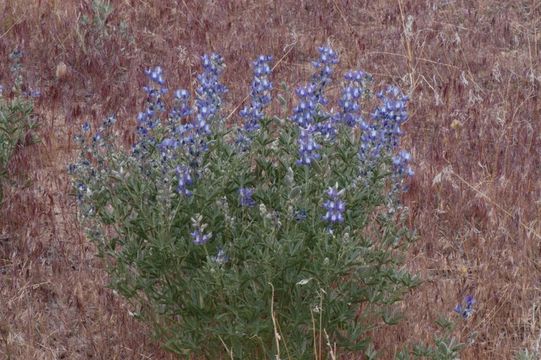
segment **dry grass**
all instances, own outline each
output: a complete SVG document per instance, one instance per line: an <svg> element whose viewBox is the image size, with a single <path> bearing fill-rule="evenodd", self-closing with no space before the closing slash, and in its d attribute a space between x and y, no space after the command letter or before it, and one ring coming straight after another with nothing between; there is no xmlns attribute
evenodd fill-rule
<svg viewBox="0 0 541 360"><path fill-rule="evenodd" d="M511 359L519 349L539 347L541 332L540 318L541 150L540 86L541 78L541 2L537 0L418 0L386 1L381 0L181 1L118 0L101 28L81 24L84 18L93 19L92 1L58 0L0 0L0 54L4 60L17 44L25 51L24 65L28 82L44 94L37 104L43 144L21 148L9 167L20 186L8 189L0 217L0 357L18 359L172 359L149 340L147 329L129 317L127 305L105 287L105 274L88 241L80 234L65 168L76 153L70 139L85 118L97 123L105 115L115 111L122 123L123 141L130 141L135 114L140 108L144 66L161 64L172 83L189 86L198 67L198 55L213 50L223 54L228 64L225 81L232 87L229 99L243 99L249 80L249 60L262 52L279 57L291 49L275 72L275 83L295 84L306 77L306 60L314 56L316 46L329 41L341 55L341 68L360 67L384 82L397 84L411 93L411 114L405 142L413 151L417 175L405 200L411 209L411 226L417 229L419 239L408 260L408 266L428 280L402 304L408 318L401 326L375 333L376 347L389 359L399 343L429 338L434 329L433 321L441 314L449 314L466 293L474 294L479 304L471 321L461 322L454 334L469 345L463 359ZM6 82L10 71L5 61L0 64L0 82Z"/></svg>

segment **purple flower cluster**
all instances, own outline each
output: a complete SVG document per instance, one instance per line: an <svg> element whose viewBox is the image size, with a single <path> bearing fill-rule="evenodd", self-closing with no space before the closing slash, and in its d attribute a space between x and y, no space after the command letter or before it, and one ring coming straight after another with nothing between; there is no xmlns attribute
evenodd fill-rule
<svg viewBox="0 0 541 360"><path fill-rule="evenodd" d="M251 87L251 104L243 108L240 112L241 117L244 119L244 129L248 132L252 132L258 129L260 120L263 118L263 110L271 101L272 82L269 81L269 76L271 73L271 68L269 63L272 61L272 56L260 55L257 60L253 62L254 70L254 78Z"/></svg>
<svg viewBox="0 0 541 360"><path fill-rule="evenodd" d="M296 90L296 94L300 101L298 105L294 108L293 112L292 120L300 126L305 127L314 123L317 113L317 104L315 100L314 92L315 88L312 84L305 87L301 87Z"/></svg>
<svg viewBox="0 0 541 360"><path fill-rule="evenodd" d="M324 220L331 223L342 222L345 220L343 214L345 210L345 202L341 198L344 193L344 189L338 191L338 184L336 184L335 187L329 187L326 193L328 195L329 199L324 202L323 206L326 210L326 214L321 218Z"/></svg>
<svg viewBox="0 0 541 360"><path fill-rule="evenodd" d="M205 230L207 226L207 224L201 224L202 219L201 215L199 215L194 218L192 218L192 225L194 229L194 230L191 234L192 238L192 242L196 245L202 245L206 244L210 240L212 236L212 232L206 233L205 234Z"/></svg>
<svg viewBox="0 0 541 360"><path fill-rule="evenodd" d="M149 85L143 87L143 89L147 95L145 111L139 113L137 117L138 123L138 133L143 138L147 137L149 130L153 129L160 124L159 117L159 113L164 112L165 110L165 103L163 97L168 91L163 85L165 84L165 78L161 66L156 66L158 67L146 69L145 72L150 81Z"/></svg>
<svg viewBox="0 0 541 360"><path fill-rule="evenodd" d="M241 206L246 207L252 207L256 205L256 203L252 197L254 193L254 189L252 188L244 188L244 187L239 189L239 201Z"/></svg>
<svg viewBox="0 0 541 360"><path fill-rule="evenodd" d="M320 55L319 59L312 62L312 64L316 70L316 72L313 76L311 82L315 86L314 93L315 99L317 104L326 105L328 102L324 94L325 87L330 84L334 66L339 62L338 56L333 49L326 47L320 47L319 50Z"/></svg>
<svg viewBox="0 0 541 360"><path fill-rule="evenodd" d="M334 65L338 63L338 56L331 48L321 47L319 50L320 56L318 60L311 62L316 71L308 85L300 87L296 90L296 94L299 99L299 103L293 110L292 120L302 127L305 127L314 123L321 118L326 118L328 114L324 114L320 106L324 106L328 103L324 93L327 86L330 83Z"/></svg>
<svg viewBox="0 0 541 360"><path fill-rule="evenodd" d="M320 134L327 139L336 137L336 122L334 117L324 111L323 108L328 102L325 96L325 88L330 84L334 66L338 63L338 56L331 48L322 47L317 50L319 50L319 58L311 63L315 69L315 71L308 85L299 87L296 91L299 102L293 111L291 119L300 127L300 133L298 141L299 145L300 159L297 163L303 165L309 165L315 160L319 159L320 155L316 151L322 147L314 141L314 135Z"/></svg>
<svg viewBox="0 0 541 360"><path fill-rule="evenodd" d="M212 256L211 259L214 262L219 265L223 265L229 261L229 258L225 252L223 248L219 248L216 255Z"/></svg>
<svg viewBox="0 0 541 360"><path fill-rule="evenodd" d="M396 150L399 144L400 135L402 135L401 126L408 118L406 106L409 97L403 95L397 87L391 86L384 92L379 92L378 97L383 103L372 114L372 121L368 123L362 120L360 125L362 130L361 141L359 152L360 157L363 162L370 164L376 161L385 153L389 154Z"/></svg>
<svg viewBox="0 0 541 360"><path fill-rule="evenodd" d="M189 116L192 112L189 101L190 95L188 91L184 89L179 89L174 92L173 107L169 114L170 119L173 123L178 124L180 120Z"/></svg>
<svg viewBox="0 0 541 360"><path fill-rule="evenodd" d="M212 233L204 234L201 229L196 228L191 234L192 238L193 238L192 242L196 245L203 245L207 243L210 239L212 235Z"/></svg>
<svg viewBox="0 0 541 360"><path fill-rule="evenodd" d="M296 160L298 165L311 165L313 161L320 159L320 154L316 152L322 147L314 141L314 125L309 125L305 128L300 128L300 133L298 141L299 151L299 155L300 159Z"/></svg>
<svg viewBox="0 0 541 360"><path fill-rule="evenodd" d="M378 123L382 136L385 141L384 147L389 150L395 149L398 145L399 139L402 135L401 125L408 119L407 107L408 97L402 94L399 88L391 85L385 92L381 92L377 95L383 103L382 106L378 107L372 115L374 122Z"/></svg>
<svg viewBox="0 0 541 360"><path fill-rule="evenodd" d="M339 103L341 111L338 115L340 121L348 126L353 127L361 122L362 120L360 113L361 110L360 101L365 91L364 86L365 82L370 79L369 75L361 71L350 71L345 74L344 78L346 82L345 87L343 88L341 97Z"/></svg>
<svg viewBox="0 0 541 360"><path fill-rule="evenodd" d="M414 175L414 171L409 164L411 160L411 154L405 150L401 150L398 154L393 157L392 160L394 171L394 173L400 177L406 175L410 177Z"/></svg>
<svg viewBox="0 0 541 360"><path fill-rule="evenodd" d="M165 83L165 79L163 75L163 71L161 67L157 66L158 67L146 69L145 72L148 77L154 82L162 87Z"/></svg>
<svg viewBox="0 0 541 360"><path fill-rule="evenodd" d="M91 127L88 121L85 121L82 126L82 129L83 133L88 133L90 131Z"/></svg>
<svg viewBox="0 0 541 360"><path fill-rule="evenodd" d="M475 303L473 296L469 295L464 298L465 306L462 305L464 304L457 304L454 309L455 312L459 314L465 319L467 319L471 317L473 313L473 306Z"/></svg>
<svg viewBox="0 0 541 360"><path fill-rule="evenodd" d="M190 93L184 89L176 89L173 94L173 104L168 116L169 124L168 130L158 146L162 157L162 162L166 163L177 158L177 150L180 146L183 152L190 155L190 166L197 167L200 155L208 150L208 146L206 136L211 134L210 121L217 116L222 103L221 96L227 91L226 87L219 82L219 78L225 67L223 59L219 54L202 55L203 72L197 76L198 86L196 90L195 108L193 112L190 102ZM148 72L150 79L157 84L163 83L163 71L159 68ZM180 183L187 181L185 166L176 167L176 173ZM190 195L183 184L179 184L176 191L185 195ZM195 112L195 122L187 121L184 125L182 119L186 119ZM155 92L151 94L159 94L164 92ZM176 166L173 161L172 170ZM193 180L190 175L190 185Z"/></svg>
<svg viewBox="0 0 541 360"><path fill-rule="evenodd" d="M199 85L196 91L196 98L195 105L196 109L195 122L196 131L200 134L207 135L211 134L210 126L209 122L217 116L222 103L221 96L227 92L227 88L219 82L219 78L223 71L225 65L223 57L215 53L202 56L202 64L204 69L203 73L199 74L197 78Z"/></svg>
<svg viewBox="0 0 541 360"><path fill-rule="evenodd" d="M193 179L191 175L191 170L189 167L185 166L177 166L176 169L176 174L178 181L177 192L184 195L185 196L190 196L192 195L192 191L190 191L187 187L193 184Z"/></svg>

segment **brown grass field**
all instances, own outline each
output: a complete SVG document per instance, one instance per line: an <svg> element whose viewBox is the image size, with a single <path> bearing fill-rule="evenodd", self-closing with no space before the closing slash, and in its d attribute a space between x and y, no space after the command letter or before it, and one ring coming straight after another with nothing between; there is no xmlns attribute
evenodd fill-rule
<svg viewBox="0 0 541 360"><path fill-rule="evenodd" d="M541 350L541 116L541 0L241 0L111 1L112 12L100 15L90 0L0 0L0 83L10 84L8 54L18 45L24 52L24 73L27 85L42 90L36 105L41 143L19 147L8 168L16 184L7 188L0 216L0 358L20 359L173 359L149 338L149 330L130 317L127 304L106 287L107 276L91 245L79 227L66 167L78 154L72 139L86 118L97 125L107 114L117 113L124 142L129 142L143 98L144 67L162 65L170 83L189 88L199 68L199 55L215 50L225 57L227 65L224 81L230 88L228 114L246 96L250 78L249 61L261 53L284 57L273 74L276 89L283 80L292 89L309 76L308 60L316 56L316 46L329 43L341 55L340 72L357 67L373 74L376 82L400 85L412 98L404 145L413 151L416 175L403 201L411 210L409 224L419 236L408 257L407 267L426 280L402 302L405 319L398 327L385 328L373 335L382 359L391 359L401 344L430 339L436 329L434 322L440 315L453 316L453 307L470 293L477 299L475 315L466 322L458 317L454 335L469 346L462 352L462 359L513 359L521 349Z"/></svg>

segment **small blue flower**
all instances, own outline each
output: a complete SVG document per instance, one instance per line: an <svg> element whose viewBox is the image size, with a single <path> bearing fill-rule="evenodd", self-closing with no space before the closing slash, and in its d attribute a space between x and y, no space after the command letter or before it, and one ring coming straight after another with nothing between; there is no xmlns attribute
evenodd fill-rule
<svg viewBox="0 0 541 360"><path fill-rule="evenodd" d="M206 136L211 134L210 123L217 116L222 104L222 94L227 93L227 88L219 82L219 78L225 67L224 59L219 55L214 53L202 57L203 72L196 77L199 84L196 90L195 111L196 109L195 128L198 135Z"/></svg>
<svg viewBox="0 0 541 360"><path fill-rule="evenodd" d="M185 166L176 166L176 174L178 181L177 191L178 193L188 197L194 194L187 187L193 185L193 179L191 175L191 171L189 167Z"/></svg>
<svg viewBox="0 0 541 360"><path fill-rule="evenodd" d="M174 92L174 102L173 107L169 114L170 119L177 124L182 118L189 116L192 112L191 108L189 103L190 95L188 91L184 89L179 89Z"/></svg>
<svg viewBox="0 0 541 360"><path fill-rule="evenodd" d="M112 116L109 116L104 120L103 125L105 127L110 127L116 123L116 119L115 116L111 115Z"/></svg>
<svg viewBox="0 0 541 360"><path fill-rule="evenodd" d="M93 137L92 139L93 143L97 143L101 141L102 139L102 137L100 133L98 131Z"/></svg>
<svg viewBox="0 0 541 360"><path fill-rule="evenodd" d="M240 115L245 119L244 128L245 132L253 132L259 128L259 123L264 116L263 110L271 101L272 82L268 79L271 72L270 61L272 60L272 56L260 55L257 60L253 62L254 70L253 69L254 77L251 88L251 104L240 111Z"/></svg>
<svg viewBox="0 0 541 360"><path fill-rule="evenodd" d="M174 97L179 100L188 100L190 96L187 90L183 89L179 89L174 92Z"/></svg>
<svg viewBox="0 0 541 360"><path fill-rule="evenodd" d="M205 230L208 224L201 224L202 220L202 215L198 214L193 218L191 219L194 230L191 234L192 238L192 242L196 245L204 245L210 240L212 236L212 232L206 233L205 234Z"/></svg>
<svg viewBox="0 0 541 360"><path fill-rule="evenodd" d="M339 103L341 107L341 111L338 116L342 123L346 124L348 126L352 127L358 124L362 121L360 114L361 107L360 102L361 98L365 91L364 89L365 83L370 80L370 76L361 71L348 71L344 77L346 84L342 91L342 94Z"/></svg>
<svg viewBox="0 0 541 360"><path fill-rule="evenodd" d="M240 204L241 206L248 207L252 207L256 205L256 203L252 197L254 193L254 189L252 188L240 188L239 190Z"/></svg>
<svg viewBox="0 0 541 360"><path fill-rule="evenodd" d="M391 86L386 91L378 93L378 97L382 103L371 115L371 121L366 122L360 119L360 127L362 132L359 150L359 157L365 167L372 167L383 155L390 155L398 149L399 141L402 134L401 126L408 118L407 109L406 107L408 99L397 87ZM406 174L410 176L413 175L413 170L407 164L409 161L409 156L405 152L396 156L392 159L395 169L401 175Z"/></svg>
<svg viewBox="0 0 541 360"><path fill-rule="evenodd" d="M299 155L300 159L296 160L298 165L311 165L313 161L320 159L320 154L316 152L322 147L316 143L313 137L314 128L311 124L306 128L300 128L300 133L298 141Z"/></svg>
<svg viewBox="0 0 541 360"><path fill-rule="evenodd" d="M84 133L87 133L90 129L90 123L89 125L88 121L85 121L82 126L82 129Z"/></svg>
<svg viewBox="0 0 541 360"><path fill-rule="evenodd" d="M40 89L32 89L30 92L30 96L34 98L37 98L41 96L41 92Z"/></svg>
<svg viewBox="0 0 541 360"><path fill-rule="evenodd" d="M229 257L228 257L223 249L224 248L219 248L219 249L216 255L211 257L211 260L217 264L219 265L223 265L229 261Z"/></svg>
<svg viewBox="0 0 541 360"><path fill-rule="evenodd" d="M462 305L464 304L457 304L454 309L454 311L460 315L465 319L467 319L471 317L474 311L473 308L474 303L475 305L475 300L472 295L467 295L464 300L465 304L465 306Z"/></svg>
<svg viewBox="0 0 541 360"><path fill-rule="evenodd" d="M77 199L80 203L82 201L84 196L88 189L88 188L84 183L80 182L77 185Z"/></svg>
<svg viewBox="0 0 541 360"><path fill-rule="evenodd" d="M195 229L191 234L192 238L193 238L192 242L196 245L203 245L207 243L210 239L212 235L212 233L205 234L199 229Z"/></svg>
<svg viewBox="0 0 541 360"><path fill-rule="evenodd" d="M67 172L68 170L68 174L72 175L76 172L78 168L77 165L72 163L73 164L69 164L68 167Z"/></svg>
<svg viewBox="0 0 541 360"><path fill-rule="evenodd" d="M164 85L165 81L162 68L159 66L154 67L156 68L150 68L145 70L145 72L150 79L156 83L160 85Z"/></svg>
<svg viewBox="0 0 541 360"><path fill-rule="evenodd" d="M335 187L329 187L326 193L329 199L324 202L323 206L326 210L326 214L321 218L324 220L331 223L343 222L344 218L343 214L345 211L345 202L341 198L344 193L344 189L338 191L338 184L336 184Z"/></svg>
<svg viewBox="0 0 541 360"><path fill-rule="evenodd" d="M322 118L330 118L329 114L323 111L322 107L328 103L325 94L326 87L330 84L334 65L338 63L338 56L332 49L324 47L319 47L320 58L312 62L315 72L312 76L310 83L308 85L300 87L296 90L296 94L300 101L294 109L290 119L302 127L306 127L318 121Z"/></svg>
<svg viewBox="0 0 541 360"><path fill-rule="evenodd" d="M303 209L298 209L294 210L293 215L294 219L298 222L301 222L307 219L307 213L306 209L302 208Z"/></svg>
<svg viewBox="0 0 541 360"><path fill-rule="evenodd" d="M402 176L406 175L410 177L414 175L414 171L409 164L411 160L411 154L405 150L401 150L398 154L393 157L392 159L394 170L397 175Z"/></svg>

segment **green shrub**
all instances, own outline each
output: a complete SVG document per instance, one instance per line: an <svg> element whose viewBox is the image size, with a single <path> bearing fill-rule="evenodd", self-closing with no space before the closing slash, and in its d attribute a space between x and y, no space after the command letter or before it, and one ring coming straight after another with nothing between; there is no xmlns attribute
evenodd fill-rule
<svg viewBox="0 0 541 360"><path fill-rule="evenodd" d="M165 81L161 68L148 69L147 109L138 116L138 141L129 152L115 145L112 116L91 135L89 123L83 125L84 134L77 137L82 149L78 162L70 166L79 208L90 238L96 243L110 270L110 286L132 302L137 309L135 316L153 325L154 332L166 349L180 355L196 354L213 360L221 356L238 359L280 358L303 359L331 351L327 344L351 351L366 352L370 343L367 333L383 323L394 324L400 319L392 305L419 282L400 266L410 238L403 224L405 208L397 201L411 172L408 152L398 150L401 123L407 119L406 98L394 87L378 94L382 104L370 114L358 105L372 94L372 78L361 71L346 73L339 114L326 113L324 91L338 57L330 49L322 48L310 83L297 91L299 102L291 119L279 119L262 115L271 95L269 57L260 57L255 63L250 104L241 111L245 126L228 128L220 115L221 97L227 90L218 80L224 66L220 55L203 56L204 71L198 78L195 105L191 107L187 90L174 91L172 107L167 111Z"/></svg>
<svg viewBox="0 0 541 360"><path fill-rule="evenodd" d="M21 90L22 80L20 59L23 54L17 50L10 54L10 58L12 62L11 69L15 82L13 91L14 95L13 99L8 99L3 96L3 86L0 85L0 206L3 201L3 186L8 180L8 174L7 170L8 164L17 146L22 143L29 131L33 130L36 126L33 117L33 102L31 97L23 95Z"/></svg>

